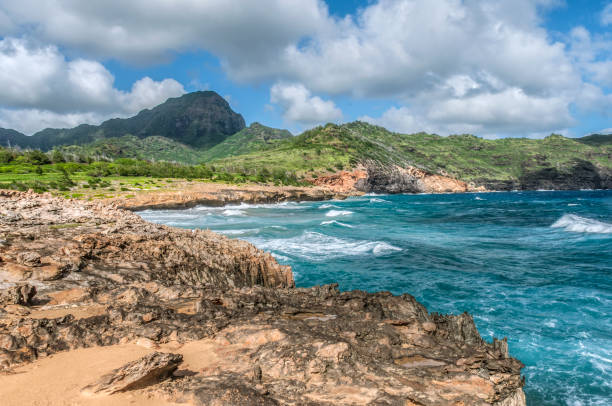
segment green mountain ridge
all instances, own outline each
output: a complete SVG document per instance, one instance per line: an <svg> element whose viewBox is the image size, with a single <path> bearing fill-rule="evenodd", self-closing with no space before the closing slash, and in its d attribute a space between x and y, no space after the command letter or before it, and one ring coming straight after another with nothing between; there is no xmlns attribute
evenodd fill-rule
<svg viewBox="0 0 612 406"><path fill-rule="evenodd" d="M444 137L428 133L403 134L392 132L382 127L357 121L340 125L329 124L308 130L295 137L289 131L271 128L256 122L245 128L242 116L232 111L227 102L214 92L195 92L171 99L152 109L142 111L132 118L108 120L99 126L81 125L72 129L47 129L29 137L12 130L0 129L0 144L47 150L57 149L69 155L113 158L132 158L151 161L163 161L190 164L208 163L229 173L252 174L264 170L275 174L290 173L301 178L311 178L365 165L417 167L426 171L497 189L553 187L557 184L591 187L612 184L612 135L595 134L579 138L569 138L554 134L542 139L517 138L487 139L467 134Z"/></svg>
<svg viewBox="0 0 612 406"><path fill-rule="evenodd" d="M151 109L143 110L133 117L123 119L117 118L108 120L97 126L84 124L70 129L43 129L30 137L12 130L0 129L0 145L5 146L9 145L24 148L40 149L46 151L59 146L88 144L103 139L114 138L131 135L141 138L160 136L197 148L208 148L221 142L226 138L245 128L245 122L241 115L233 111L225 99L213 91L200 91L169 99L165 102Z"/></svg>
<svg viewBox="0 0 612 406"><path fill-rule="evenodd" d="M203 152L203 157L205 161L209 161L233 156L246 154L272 148L277 145L283 140L289 139L294 136L288 130L276 129L262 125L262 124L255 122L248 127L227 138L222 142Z"/></svg>
<svg viewBox="0 0 612 406"><path fill-rule="evenodd" d="M467 182L495 185L507 183L507 188L532 176L569 177L575 170L600 171L612 174L612 137L601 138L573 139L554 134L543 139L509 138L491 140L469 135L453 135L446 137L426 133L402 134L391 132L381 127L359 121L340 125L330 124L309 130L294 138L285 140L265 150L215 160L215 165L234 171L249 171L259 167L265 167L274 170L288 169L303 175L335 172L339 169L347 169L369 162L385 165L414 166L432 173L450 176Z"/></svg>

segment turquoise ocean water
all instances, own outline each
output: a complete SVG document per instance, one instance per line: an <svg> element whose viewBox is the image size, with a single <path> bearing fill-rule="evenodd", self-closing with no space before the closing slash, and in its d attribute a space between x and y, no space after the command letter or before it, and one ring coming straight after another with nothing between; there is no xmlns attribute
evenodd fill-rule
<svg viewBox="0 0 612 406"><path fill-rule="evenodd" d="M396 294L411 293L431 311L457 314L467 310L473 315L481 335L486 339L508 336L511 354L523 361L528 405L612 405L612 191L573 191L569 192L522 192L444 195L371 195L340 201L247 205L219 208L198 207L185 210L145 211L139 213L147 220L185 228L208 228L234 238L245 239L274 254L280 263L292 265L298 287L337 282L341 289L388 290Z"/></svg>

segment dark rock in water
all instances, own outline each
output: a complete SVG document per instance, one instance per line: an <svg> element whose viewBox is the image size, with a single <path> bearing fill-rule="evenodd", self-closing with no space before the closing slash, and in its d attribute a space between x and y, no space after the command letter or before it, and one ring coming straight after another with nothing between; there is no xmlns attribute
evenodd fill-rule
<svg viewBox="0 0 612 406"><path fill-rule="evenodd" d="M176 370L183 359L182 355L178 354L174 354L155 352L123 366L102 377L96 382L83 388L83 392L109 395L114 393L143 388L149 385L161 382L169 377Z"/></svg>
<svg viewBox="0 0 612 406"><path fill-rule="evenodd" d="M49 304L28 307L29 314L0 313L0 369L8 371L20 365L54 353L85 347L132 343L149 348L172 346L171 354L154 354L122 367L89 387L89 392L108 393L136 388L169 374L178 365L182 354L207 354L202 366L192 371L177 371L175 378L149 386L145 390L172 401L204 405L251 404L471 405L524 406L522 364L510 356L505 341L484 342L468 313L459 316L431 314L409 294L394 296L388 292L368 293L362 291L340 292L336 285L294 289L291 268L279 266L271 256L240 240L231 240L207 231L181 230L145 222L137 215L100 203L76 201L19 192L0 192L0 238L5 239L0 266L0 285L8 292L18 283L28 282L37 287L37 301ZM21 252L38 252L40 261L22 261L17 258ZM20 212L19 220L4 221L14 212ZM62 269L53 280L44 276Z"/></svg>

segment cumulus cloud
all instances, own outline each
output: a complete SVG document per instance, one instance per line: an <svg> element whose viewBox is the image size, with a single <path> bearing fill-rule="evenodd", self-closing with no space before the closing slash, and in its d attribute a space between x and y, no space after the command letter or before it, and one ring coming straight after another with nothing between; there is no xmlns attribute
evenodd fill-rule
<svg viewBox="0 0 612 406"><path fill-rule="evenodd" d="M607 37L597 36L594 37L585 27L579 26L571 30L569 38L569 55L573 58L578 69L581 69L587 79L605 86L612 85L612 60L606 57L612 53L612 42Z"/></svg>
<svg viewBox="0 0 612 406"><path fill-rule="evenodd" d="M72 47L95 56L117 58L134 61L157 61L165 59L178 52L195 48L207 49L222 57L232 67L247 59L265 67L267 59L286 46L318 30L327 18L327 8L321 0L286 1L282 0L266 0L237 2L224 0L129 0L82 1L74 0L4 0L0 8L25 30L42 37L47 41Z"/></svg>
<svg viewBox="0 0 612 406"><path fill-rule="evenodd" d="M70 126L86 122L98 122L105 118L130 115L144 108L153 106L162 102L168 98L183 94L185 90L181 84L172 79L156 81L146 77L135 82L129 92L119 90L114 87L114 76L99 62L85 59L67 60L56 46L34 44L22 39L8 37L0 41L0 100L0 122L2 126L18 129L29 133L50 126Z"/></svg>
<svg viewBox="0 0 612 406"><path fill-rule="evenodd" d="M302 84L297 84L277 83L270 89L270 97L272 102L277 104L281 107L284 119L306 125L312 125L329 122L334 122L342 119L342 113L340 109L335 106L334 101L324 100L317 96L313 96L309 90Z"/></svg>
<svg viewBox="0 0 612 406"><path fill-rule="evenodd" d="M410 133L425 131L444 135L470 132L489 137L495 135L521 135L526 136L561 130L575 124L568 108L568 101L561 97L540 98L527 96L521 89L512 88L496 93L481 93L465 98L452 98L428 105L423 109L414 109L393 107L386 111L379 117L361 116L360 120L383 126L397 132Z"/></svg>
<svg viewBox="0 0 612 406"><path fill-rule="evenodd" d="M9 30L15 35L26 33L31 37L97 58L112 58L142 63L163 60L185 50L204 49L217 56L231 80L248 83L277 83L271 90L286 119L304 123L319 116L339 117L332 100L325 101L309 93L356 98L392 100L402 106L389 110L386 118L428 128L520 132L533 125L540 129L559 130L572 123L569 115L573 104L588 105L600 88L600 102L609 98L602 88L610 85L612 63L601 48L607 42L577 28L564 42L555 39L543 28L540 14L543 7L552 7L560 3L555 0L502 0L491 2L472 0L379 0L342 19L331 16L323 0L236 2L221 0L135 0L128 2L116 0L98 1L56 0L4 0L0 8L0 29ZM601 14L601 24L608 25L612 20L612 5L608 5ZM105 81L104 72L82 65L87 74ZM550 115L541 120L533 120L528 108ZM505 107L485 106L487 102L499 103ZM485 109L479 115L472 111L477 108Z"/></svg>

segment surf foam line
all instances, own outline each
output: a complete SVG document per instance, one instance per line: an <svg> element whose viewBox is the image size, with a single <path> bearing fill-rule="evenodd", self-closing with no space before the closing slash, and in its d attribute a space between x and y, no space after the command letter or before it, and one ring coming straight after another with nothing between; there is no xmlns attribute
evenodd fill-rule
<svg viewBox="0 0 612 406"><path fill-rule="evenodd" d="M345 216L353 214L353 212L352 211L344 210L330 210L325 214L327 218L328 217L332 217Z"/></svg>
<svg viewBox="0 0 612 406"><path fill-rule="evenodd" d="M383 241L364 241L348 239L343 239L315 232L308 231L294 238L266 240L261 238L252 238L248 240L261 249L285 256L297 257L315 262L325 261L333 258L364 255L368 255L381 256L390 254L394 252L402 251L402 249Z"/></svg>
<svg viewBox="0 0 612 406"><path fill-rule="evenodd" d="M335 225L343 227L352 228L353 228L353 226L345 223L340 222L336 220L327 220L329 221L324 221L319 224L324 225Z"/></svg>
<svg viewBox="0 0 612 406"><path fill-rule="evenodd" d="M565 214L550 226L553 228L561 228L568 232L589 233L598 233L603 234L612 233L612 224L607 223L600 221L583 217L573 214Z"/></svg>

